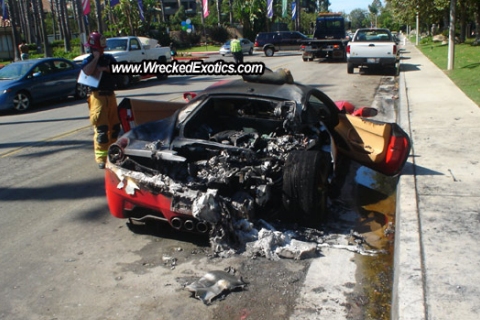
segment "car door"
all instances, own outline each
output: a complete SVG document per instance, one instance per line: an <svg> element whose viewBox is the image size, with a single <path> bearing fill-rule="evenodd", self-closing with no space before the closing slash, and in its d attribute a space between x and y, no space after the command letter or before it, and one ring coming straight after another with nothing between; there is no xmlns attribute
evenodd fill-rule
<svg viewBox="0 0 480 320"><path fill-rule="evenodd" d="M287 47L288 45L288 50L299 50L301 45L299 41L303 39L304 39L304 37L301 33L297 32L289 32L288 36L288 40L286 43Z"/></svg>
<svg viewBox="0 0 480 320"><path fill-rule="evenodd" d="M134 38L130 40L129 49L130 57L129 61L132 62L139 62L145 59L147 59L147 57L143 48L141 44L138 39Z"/></svg>
<svg viewBox="0 0 480 320"><path fill-rule="evenodd" d="M248 54L251 48L253 48L253 44L247 39L243 39L243 38L239 41L241 42L242 50L244 54Z"/></svg>
<svg viewBox="0 0 480 320"><path fill-rule="evenodd" d="M398 174L404 166L410 152L411 144L409 137L396 123L387 123L365 119L347 114L339 114L339 122L334 131L342 138L337 145L338 150L352 159L372 169L387 175L392 176Z"/></svg>
<svg viewBox="0 0 480 320"><path fill-rule="evenodd" d="M56 88L57 86L59 96L63 97L64 96L72 95L75 93L76 83L77 85L78 72L74 65L68 61L62 59L58 59L52 61L54 69L53 68L54 79L56 82Z"/></svg>
<svg viewBox="0 0 480 320"><path fill-rule="evenodd" d="M56 97L58 92L55 77L53 73L53 64L49 61L43 61L34 67L28 76L31 82L29 88L30 93L34 101L38 101L47 100Z"/></svg>

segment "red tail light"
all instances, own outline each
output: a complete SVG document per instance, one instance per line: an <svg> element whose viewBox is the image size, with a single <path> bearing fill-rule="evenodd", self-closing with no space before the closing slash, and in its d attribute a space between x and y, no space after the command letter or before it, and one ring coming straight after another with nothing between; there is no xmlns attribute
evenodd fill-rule
<svg viewBox="0 0 480 320"><path fill-rule="evenodd" d="M259 45L257 41L254 42L254 47L259 47Z"/></svg>
<svg viewBox="0 0 480 320"><path fill-rule="evenodd" d="M397 53L397 46L395 45L393 45L393 54L396 55Z"/></svg>
<svg viewBox="0 0 480 320"><path fill-rule="evenodd" d="M410 142L409 138L405 135L403 135L399 132L395 132L395 128L394 131L388 144L387 151L383 165L381 170L384 174L392 176L398 174L403 167L407 159L410 152Z"/></svg>
<svg viewBox="0 0 480 320"><path fill-rule="evenodd" d="M125 133L131 130L133 121L134 121L133 113L132 113L131 109L121 108L119 108L118 111L120 121L123 128L123 130Z"/></svg>
<svg viewBox="0 0 480 320"><path fill-rule="evenodd" d="M347 54L350 54L350 45L347 45L346 50Z"/></svg>

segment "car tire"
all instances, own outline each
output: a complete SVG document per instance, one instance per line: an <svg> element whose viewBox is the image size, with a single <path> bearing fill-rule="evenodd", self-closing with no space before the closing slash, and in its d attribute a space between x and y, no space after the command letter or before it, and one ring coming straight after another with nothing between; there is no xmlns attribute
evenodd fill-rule
<svg viewBox="0 0 480 320"><path fill-rule="evenodd" d="M122 89L126 89L127 88L131 85L132 79L130 75L124 75L120 77L119 87Z"/></svg>
<svg viewBox="0 0 480 320"><path fill-rule="evenodd" d="M87 97L88 93L88 87L82 84L78 83L77 84L75 94L75 98L78 99L84 99Z"/></svg>
<svg viewBox="0 0 480 320"><path fill-rule="evenodd" d="M157 74L156 76L158 80L166 80L168 78L168 74L166 73L162 73L164 74ZM158 64L166 64L167 62L167 58L165 56L161 56L156 60L160 63Z"/></svg>
<svg viewBox="0 0 480 320"><path fill-rule="evenodd" d="M393 64L392 69L392 70L394 76L398 76L400 72L400 64L396 65L398 64Z"/></svg>
<svg viewBox="0 0 480 320"><path fill-rule="evenodd" d="M353 74L354 72L354 65L351 63L347 63L347 70L348 74Z"/></svg>
<svg viewBox="0 0 480 320"><path fill-rule="evenodd" d="M253 55L253 48L250 48L249 52L248 53L249 55Z"/></svg>
<svg viewBox="0 0 480 320"><path fill-rule="evenodd" d="M329 190L328 181L329 176L333 167L330 153L319 151L295 151L290 153L286 159L283 176L283 202L284 206L291 218L298 222L307 226L318 227L318 224L325 220L327 216L327 203Z"/></svg>
<svg viewBox="0 0 480 320"><path fill-rule="evenodd" d="M13 99L13 101L14 109L18 112L23 112L27 110L31 107L32 101L31 97L28 93L24 91L21 91L16 93Z"/></svg>
<svg viewBox="0 0 480 320"><path fill-rule="evenodd" d="M270 47L268 47L264 49L265 56L270 57L272 57L274 54L274 48Z"/></svg>

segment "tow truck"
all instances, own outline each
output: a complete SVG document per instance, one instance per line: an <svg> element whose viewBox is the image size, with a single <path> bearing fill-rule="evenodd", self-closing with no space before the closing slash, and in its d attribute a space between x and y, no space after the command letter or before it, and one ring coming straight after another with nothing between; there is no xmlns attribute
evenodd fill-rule
<svg viewBox="0 0 480 320"><path fill-rule="evenodd" d="M325 58L346 61L346 47L349 40L346 35L345 20L341 13L321 12L316 19L315 30L313 38L308 40L303 40L301 46L303 61L312 61L317 58Z"/></svg>

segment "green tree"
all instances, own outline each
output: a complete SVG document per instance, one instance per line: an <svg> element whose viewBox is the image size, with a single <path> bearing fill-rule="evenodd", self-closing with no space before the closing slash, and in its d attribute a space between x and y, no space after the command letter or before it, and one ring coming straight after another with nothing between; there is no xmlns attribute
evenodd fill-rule
<svg viewBox="0 0 480 320"><path fill-rule="evenodd" d="M358 8L351 11L350 15L351 29L354 30L359 28L366 27L365 22L366 21L368 16L368 12L367 11L363 9Z"/></svg>
<svg viewBox="0 0 480 320"><path fill-rule="evenodd" d="M233 9L234 7L234 18L238 21L243 25L243 29L244 37L251 39L254 39L258 32L266 30L266 0L234 0Z"/></svg>
<svg viewBox="0 0 480 320"><path fill-rule="evenodd" d="M368 6L369 11L371 16L371 24L372 24L376 27L377 27L378 21L377 19L379 14L382 7L381 1L379 0L374 0L371 5Z"/></svg>

